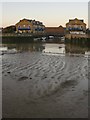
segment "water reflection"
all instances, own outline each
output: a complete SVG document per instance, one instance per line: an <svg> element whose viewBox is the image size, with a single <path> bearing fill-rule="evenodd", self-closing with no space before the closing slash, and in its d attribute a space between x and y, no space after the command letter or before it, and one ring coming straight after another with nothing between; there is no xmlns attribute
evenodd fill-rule
<svg viewBox="0 0 90 120"><path fill-rule="evenodd" d="M90 51L90 48L84 45L75 45L67 44L65 47L65 49L66 53L77 54L85 54L85 53Z"/></svg>
<svg viewBox="0 0 90 120"><path fill-rule="evenodd" d="M28 51L32 52L33 51L42 51L44 48L45 47L41 44L3 44L1 45L0 46L0 47L3 52L5 48L5 50L10 50L8 51L13 50L11 51L16 50L18 52Z"/></svg>
<svg viewBox="0 0 90 120"><path fill-rule="evenodd" d="M65 44L45 44L44 46L45 48L42 52L45 54L50 55L54 55L52 54L56 55L61 54L65 54Z"/></svg>
<svg viewBox="0 0 90 120"><path fill-rule="evenodd" d="M37 44L34 43L32 44L4 44L0 45L0 53L2 51L6 52L5 51L19 52L28 51L32 52L35 51L41 52L45 54L49 53L50 54L69 54L67 53L76 54L90 54L90 47L88 47L84 45L78 45L64 44L58 44L50 43L46 43L40 44L42 43L35 43Z"/></svg>

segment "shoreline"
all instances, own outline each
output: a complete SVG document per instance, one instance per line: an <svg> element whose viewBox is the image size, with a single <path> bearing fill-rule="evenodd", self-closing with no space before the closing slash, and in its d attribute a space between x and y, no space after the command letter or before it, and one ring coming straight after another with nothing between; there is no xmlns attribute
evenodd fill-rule
<svg viewBox="0 0 90 120"><path fill-rule="evenodd" d="M0 43L4 44L13 43L14 44L15 43L19 44L20 43L59 43L70 44L74 45L73 44L77 45L81 44L79 45L85 45L90 46L90 38L84 38L74 39L76 38L70 39L66 39L63 41L59 38L58 40L58 37L53 39L48 39L47 37L47 39L43 41L42 38L44 36L39 36L41 37L37 36L33 37L35 36L14 36L16 37L8 36L7 37L5 36L2 37L0 37ZM35 41L33 40L36 39Z"/></svg>

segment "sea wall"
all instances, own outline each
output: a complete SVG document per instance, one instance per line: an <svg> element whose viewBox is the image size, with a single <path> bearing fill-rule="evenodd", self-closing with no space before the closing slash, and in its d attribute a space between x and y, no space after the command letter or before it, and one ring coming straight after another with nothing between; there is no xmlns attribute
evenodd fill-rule
<svg viewBox="0 0 90 120"><path fill-rule="evenodd" d="M90 34L71 34L69 33L65 35L66 40L67 39L80 38L90 38Z"/></svg>

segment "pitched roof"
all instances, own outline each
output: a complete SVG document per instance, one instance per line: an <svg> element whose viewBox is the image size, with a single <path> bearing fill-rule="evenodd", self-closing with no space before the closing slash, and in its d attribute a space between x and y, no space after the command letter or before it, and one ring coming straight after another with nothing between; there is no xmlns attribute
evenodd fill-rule
<svg viewBox="0 0 90 120"><path fill-rule="evenodd" d="M81 20L76 18L74 19L70 19L68 23L66 23L66 25L70 24L75 25L85 24L86 25L84 22L84 20ZM78 21L78 22L77 23L77 21Z"/></svg>
<svg viewBox="0 0 90 120"><path fill-rule="evenodd" d="M59 33L64 34L64 28L61 26L58 27L46 27L45 30L46 33L48 34L52 33L50 34L61 34Z"/></svg>
<svg viewBox="0 0 90 120"><path fill-rule="evenodd" d="M20 22L24 20L25 20L31 23L31 21L33 25L43 25L43 23L39 21L32 20L24 18L25 19L20 20L17 24L16 22L16 25Z"/></svg>

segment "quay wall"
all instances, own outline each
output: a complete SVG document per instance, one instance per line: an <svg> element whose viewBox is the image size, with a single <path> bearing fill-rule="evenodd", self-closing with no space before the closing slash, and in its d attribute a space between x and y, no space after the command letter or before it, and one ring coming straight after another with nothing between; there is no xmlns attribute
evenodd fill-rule
<svg viewBox="0 0 90 120"><path fill-rule="evenodd" d="M65 37L66 39L70 39L79 38L90 38L90 34L66 34Z"/></svg>

